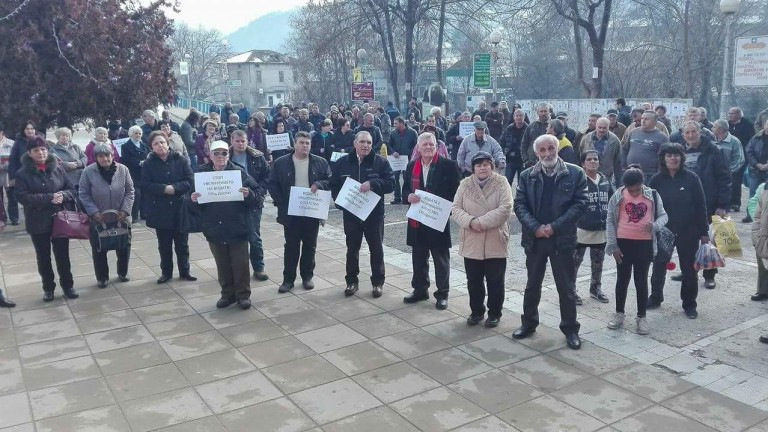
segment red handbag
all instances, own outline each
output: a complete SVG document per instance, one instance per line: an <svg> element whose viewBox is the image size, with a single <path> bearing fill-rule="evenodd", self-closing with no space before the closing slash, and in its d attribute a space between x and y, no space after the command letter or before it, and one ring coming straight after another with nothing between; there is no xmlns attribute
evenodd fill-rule
<svg viewBox="0 0 768 432"><path fill-rule="evenodd" d="M75 200L75 211L70 211L65 208L55 213L53 220L52 238L65 238L86 240L90 238L90 217L86 214L79 211Z"/></svg>

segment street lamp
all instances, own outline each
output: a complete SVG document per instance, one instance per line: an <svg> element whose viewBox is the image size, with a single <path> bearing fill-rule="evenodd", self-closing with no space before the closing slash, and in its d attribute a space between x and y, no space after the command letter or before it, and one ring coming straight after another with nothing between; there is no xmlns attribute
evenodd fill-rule
<svg viewBox="0 0 768 432"><path fill-rule="evenodd" d="M502 33L498 29L494 29L489 36L489 40L493 45L493 101L496 101L497 97L497 71L498 49L498 45L501 41L503 36Z"/></svg>
<svg viewBox="0 0 768 432"><path fill-rule="evenodd" d="M730 59L730 47L731 43L730 28L732 17L738 10L740 5L740 0L720 0L720 10L724 16L725 29L724 46L723 71L722 76L722 85L720 93L720 104L719 113L721 118L726 118L726 103L727 101L725 96L728 80L728 70Z"/></svg>
<svg viewBox="0 0 768 432"><path fill-rule="evenodd" d="M188 90L188 97L190 105L191 107L192 95L191 90L190 71L191 67L188 66L187 74ZM191 64L191 60L192 56L188 53L184 55L185 59Z"/></svg>
<svg viewBox="0 0 768 432"><path fill-rule="evenodd" d="M363 48L361 48L356 51L358 67L360 68L361 76L361 81L365 80L364 79L364 75L362 65L367 56L367 51Z"/></svg>

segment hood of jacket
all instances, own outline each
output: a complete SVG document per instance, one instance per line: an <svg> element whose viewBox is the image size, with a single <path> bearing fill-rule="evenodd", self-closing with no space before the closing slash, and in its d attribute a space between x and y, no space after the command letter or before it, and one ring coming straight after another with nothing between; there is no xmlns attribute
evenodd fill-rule
<svg viewBox="0 0 768 432"><path fill-rule="evenodd" d="M37 166L27 152L26 152L21 155L22 168L33 173L37 171ZM57 165L55 157L50 153L49 153L45 163L46 165L46 171L50 171L54 169Z"/></svg>

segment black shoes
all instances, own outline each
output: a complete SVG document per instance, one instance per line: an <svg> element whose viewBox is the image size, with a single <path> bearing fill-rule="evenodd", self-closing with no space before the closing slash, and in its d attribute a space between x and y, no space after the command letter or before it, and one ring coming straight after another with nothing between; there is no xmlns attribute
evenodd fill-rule
<svg viewBox="0 0 768 432"><path fill-rule="evenodd" d="M0 292L0 307L12 308L16 306L16 304L10 300L4 297L4 296L1 289Z"/></svg>
<svg viewBox="0 0 768 432"><path fill-rule="evenodd" d="M485 327L490 328L494 328L498 326L500 322L500 318L498 317L491 317L489 316L486 320L484 324Z"/></svg>
<svg viewBox="0 0 768 432"><path fill-rule="evenodd" d="M749 223L753 222L753 220L748 214L747 216L743 218L741 222L744 223Z"/></svg>
<svg viewBox="0 0 768 432"><path fill-rule="evenodd" d="M690 319L696 319L698 316L697 310L692 308L690 309L686 309L685 312L686 316Z"/></svg>
<svg viewBox="0 0 768 432"><path fill-rule="evenodd" d="M674 281L681 282L683 278L682 273L678 273L670 277L670 279Z"/></svg>
<svg viewBox="0 0 768 432"><path fill-rule="evenodd" d="M589 296L593 299L597 300L602 303L609 303L609 300L607 296L600 290L596 291L591 291Z"/></svg>
<svg viewBox="0 0 768 432"><path fill-rule="evenodd" d="M661 302L652 298L653 297L649 297L647 301L647 305L646 307L648 310L660 308L661 304Z"/></svg>
<svg viewBox="0 0 768 432"><path fill-rule="evenodd" d="M403 204L403 201L402 200L398 200L396 199L392 201L391 200L390 204L393 205Z"/></svg>
<svg viewBox="0 0 768 432"><path fill-rule="evenodd" d="M440 310L444 310L447 309L448 306L447 299L437 299L436 306L435 304L436 309Z"/></svg>
<svg viewBox="0 0 768 432"><path fill-rule="evenodd" d="M513 332L512 337L515 339L523 339L528 337L536 331L536 328L525 324L522 325L517 329Z"/></svg>
<svg viewBox="0 0 768 432"><path fill-rule="evenodd" d="M716 288L716 283L714 279L705 279L704 286L704 288L708 289L712 289Z"/></svg>
<svg viewBox="0 0 768 432"><path fill-rule="evenodd" d="M358 283L352 283L348 285L347 286L343 294L347 297L349 297L353 295L357 292L359 288Z"/></svg>
<svg viewBox="0 0 768 432"><path fill-rule="evenodd" d="M254 271L253 276L253 278L259 281L265 281L269 279L268 275L263 271Z"/></svg>
<svg viewBox="0 0 768 432"><path fill-rule="evenodd" d="M759 337L759 341L762 343L768 344L768 335L763 335Z"/></svg>
<svg viewBox="0 0 768 432"><path fill-rule="evenodd" d="M312 282L312 278L307 278L309 279L303 279L302 282L303 288L306 290L310 290L314 289L315 286L313 280Z"/></svg>
<svg viewBox="0 0 768 432"><path fill-rule="evenodd" d="M280 286L278 290L279 293L286 293L291 291L294 287L294 283L292 282L283 282Z"/></svg>
<svg viewBox="0 0 768 432"><path fill-rule="evenodd" d="M54 295L53 291L44 291L43 300L45 302L50 302L54 300Z"/></svg>
<svg viewBox="0 0 768 432"><path fill-rule="evenodd" d="M70 287L71 288L63 288L63 291L66 298L70 299L74 299L79 298L79 294L77 292L74 288Z"/></svg>
<svg viewBox="0 0 768 432"><path fill-rule="evenodd" d="M17 220L12 220L11 223L12 226L17 226L19 225L19 221Z"/></svg>
<svg viewBox="0 0 768 432"><path fill-rule="evenodd" d="M582 305L583 305L583 299L577 294L575 294L575 304L579 306Z"/></svg>
<svg viewBox="0 0 768 432"><path fill-rule="evenodd" d="M216 307L220 309L225 308L236 302L235 298L223 297L217 301L216 306Z"/></svg>
<svg viewBox="0 0 768 432"><path fill-rule="evenodd" d="M426 293L422 293L415 291L409 295L403 298L404 303L409 304L415 303L421 301L428 300L430 296Z"/></svg>
<svg viewBox="0 0 768 432"><path fill-rule="evenodd" d="M126 275L118 275L118 280L121 282L129 282L130 280L130 278Z"/></svg>
<svg viewBox="0 0 768 432"><path fill-rule="evenodd" d="M245 310L250 308L252 304L250 300L250 299L245 298L247 299L238 299L237 301L238 305L241 309Z"/></svg>
<svg viewBox="0 0 768 432"><path fill-rule="evenodd" d="M483 318L484 314L476 314L472 313L467 319L467 324L471 326L477 325Z"/></svg>
<svg viewBox="0 0 768 432"><path fill-rule="evenodd" d="M763 301L767 299L768 299L768 295L764 294L756 293L750 297L752 301Z"/></svg>
<svg viewBox="0 0 768 432"><path fill-rule="evenodd" d="M581 348L581 341L579 335L576 333L571 333L567 335L566 336L566 340L567 344L570 349L577 350Z"/></svg>
<svg viewBox="0 0 768 432"><path fill-rule="evenodd" d="M731 211L734 212L739 212L740 210L740 206L736 205L732 205L731 207Z"/></svg>
<svg viewBox="0 0 768 432"><path fill-rule="evenodd" d="M100 280L98 281L97 282L97 287L101 289L103 289L107 287L108 285L108 281L106 280Z"/></svg>
<svg viewBox="0 0 768 432"><path fill-rule="evenodd" d="M172 279L172 276L168 275L163 275L157 280L157 284L162 284L166 283Z"/></svg>
<svg viewBox="0 0 768 432"><path fill-rule="evenodd" d="M190 274L186 274L184 275L180 275L180 277L179 278L186 281L197 281L198 279L198 278Z"/></svg>
<svg viewBox="0 0 768 432"><path fill-rule="evenodd" d="M378 298L382 296L383 292L383 287L380 285L374 285L373 288L372 294L373 298Z"/></svg>

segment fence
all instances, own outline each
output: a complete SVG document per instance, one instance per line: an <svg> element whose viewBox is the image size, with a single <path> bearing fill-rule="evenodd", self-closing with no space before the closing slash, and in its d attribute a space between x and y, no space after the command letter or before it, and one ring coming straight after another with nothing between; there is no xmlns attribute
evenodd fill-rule
<svg viewBox="0 0 768 432"><path fill-rule="evenodd" d="M206 115L209 113L209 109L212 104L211 102L204 101L185 98L183 97L177 97L176 106L179 108L187 109L194 108L201 113Z"/></svg>

